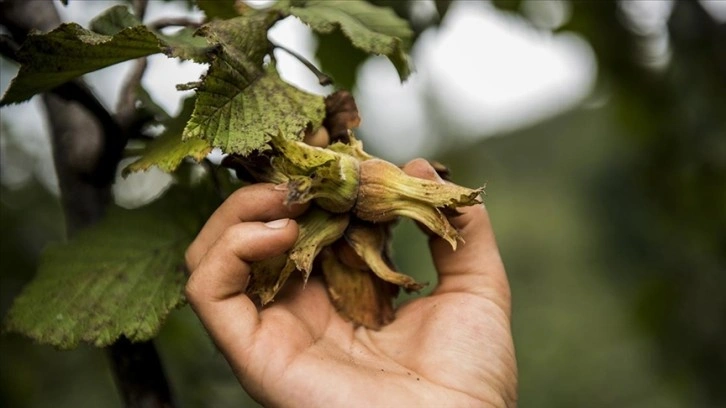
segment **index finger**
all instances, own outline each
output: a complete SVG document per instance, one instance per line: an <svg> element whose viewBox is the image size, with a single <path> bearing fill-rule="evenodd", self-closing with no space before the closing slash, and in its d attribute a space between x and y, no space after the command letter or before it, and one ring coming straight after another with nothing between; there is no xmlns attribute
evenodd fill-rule
<svg viewBox="0 0 726 408"><path fill-rule="evenodd" d="M276 189L275 184L265 183L259 183L240 188L227 198L217 209L207 221L186 252L186 264L190 271L196 269L201 259L227 228L238 223L250 221L260 221L265 222L283 218L293 218L303 213L308 205L285 205L286 190Z"/></svg>

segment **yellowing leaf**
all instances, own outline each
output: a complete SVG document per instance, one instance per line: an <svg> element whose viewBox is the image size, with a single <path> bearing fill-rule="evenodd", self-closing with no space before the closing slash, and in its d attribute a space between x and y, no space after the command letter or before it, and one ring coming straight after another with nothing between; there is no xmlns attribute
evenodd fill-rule
<svg viewBox="0 0 726 408"><path fill-rule="evenodd" d="M38 274L16 299L5 321L5 330L23 334L41 343L63 348L73 348L83 341L101 347L112 343L121 336L137 341L148 340L156 334L168 313L183 303L183 289L186 283L183 253L215 205L209 200L216 195L204 184L196 190L171 189L164 197L148 206L137 210L113 209L102 222L82 232L71 242L51 246L43 254Z"/></svg>
<svg viewBox="0 0 726 408"><path fill-rule="evenodd" d="M355 47L367 52L387 56L397 69L401 80L405 80L411 73L408 56L406 52L413 34L407 22L399 17L389 8L379 7L362 0L301 0L284 2L276 6L284 12L296 16L316 31L323 34L328 34L338 29L342 31Z"/></svg>
<svg viewBox="0 0 726 408"><path fill-rule="evenodd" d="M292 135L302 137L302 132L307 126L320 127L325 113L323 98L300 90L288 84L281 79L271 64L266 70L262 68L263 59L268 51L267 30L280 16L273 13L253 13L233 19L213 22L200 29L200 34L208 38L212 44L217 44L214 60L197 91L197 100L194 112L184 131L184 138L204 138L227 153L246 155L255 150L264 150L271 136L281 131L288 137Z"/></svg>
<svg viewBox="0 0 726 408"><path fill-rule="evenodd" d="M279 132L287 136L294 135L302 136L301 132L310 124L314 128L319 127L324 117L325 110L323 97L302 91L283 81L271 67L267 72L246 87L235 88L221 78L211 68L202 88L198 92L198 99L194 114L190 120L184 133L185 139L201 137L211 141L212 145L220 148L226 153L235 153L246 155L255 150L265 150L272 135Z"/></svg>

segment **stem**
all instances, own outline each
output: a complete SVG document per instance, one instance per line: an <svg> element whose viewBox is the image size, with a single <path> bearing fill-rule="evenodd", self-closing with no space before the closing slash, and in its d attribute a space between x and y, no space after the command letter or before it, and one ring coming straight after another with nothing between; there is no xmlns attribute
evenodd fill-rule
<svg viewBox="0 0 726 408"><path fill-rule="evenodd" d="M148 0L133 0L132 2L132 6L135 15L139 21L143 21L148 3Z"/></svg>
<svg viewBox="0 0 726 408"><path fill-rule="evenodd" d="M18 44L10 36L2 34L4 35L0 35L0 55L9 59L13 61L18 62L17 55L16 55L19 48Z"/></svg>
<svg viewBox="0 0 726 408"><path fill-rule="evenodd" d="M123 337L116 341L109 351L109 355L113 368L115 381L123 398L124 406L128 407L149 408L170 408L174 405L168 384L163 374L163 368L157 352L152 342L133 343Z"/></svg>
<svg viewBox="0 0 726 408"><path fill-rule="evenodd" d="M295 58L299 61L315 74L320 84L324 86L333 84L333 79L318 69L317 67L304 57L294 51L287 48L283 46L272 43L272 48L275 49L276 48L284 51Z"/></svg>
<svg viewBox="0 0 726 408"><path fill-rule="evenodd" d="M184 27L197 28L201 26L201 23L189 19L185 17L170 17L168 18L161 18L150 23L148 25L152 30L158 31L164 28L169 27L179 26Z"/></svg>
<svg viewBox="0 0 726 408"><path fill-rule="evenodd" d="M116 117L118 122L128 124L133 123L135 118L137 115L136 102L137 90L140 85L148 64L147 57L136 59L134 67L129 77L123 87L121 91L117 105L117 112Z"/></svg>
<svg viewBox="0 0 726 408"><path fill-rule="evenodd" d="M207 158L206 158L200 163L209 174L212 181L214 190L217 195L221 200L225 200L226 198L223 190L215 167L213 163Z"/></svg>

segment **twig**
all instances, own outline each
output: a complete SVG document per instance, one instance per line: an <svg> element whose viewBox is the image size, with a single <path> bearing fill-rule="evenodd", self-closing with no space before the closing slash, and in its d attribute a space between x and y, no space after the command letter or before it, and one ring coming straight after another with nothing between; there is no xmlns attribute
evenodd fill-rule
<svg viewBox="0 0 726 408"><path fill-rule="evenodd" d="M19 45L8 35L0 35L0 55L1 55L18 63L17 53L19 49Z"/></svg>
<svg viewBox="0 0 726 408"><path fill-rule="evenodd" d="M172 408L174 404L168 384L164 376L164 371L158 354L152 342L133 343L123 337L115 342L109 353L114 369L116 383L121 392L126 407L139 408ZM154 390L154 394L150 394L149 390Z"/></svg>
<svg viewBox="0 0 726 408"><path fill-rule="evenodd" d="M220 181L214 165L208 158L204 158L201 163L201 164L209 174L212 181L215 192L218 196L222 200L226 199L223 189L222 189Z"/></svg>
<svg viewBox="0 0 726 408"><path fill-rule="evenodd" d="M320 71L317 67L304 57L297 53L283 46L271 43L272 48L275 49L276 48L284 51L295 58L299 61L315 74L320 84L324 86L333 84L332 78Z"/></svg>
<svg viewBox="0 0 726 408"><path fill-rule="evenodd" d="M117 112L116 116L119 123L131 123L136 115L136 110L137 90L141 83L143 76L148 65L146 57L137 59L131 73L122 88L117 105Z"/></svg>
<svg viewBox="0 0 726 408"><path fill-rule="evenodd" d="M148 3L148 0L134 0L132 1L132 5L134 12L135 16L137 17L139 21L143 21Z"/></svg>
<svg viewBox="0 0 726 408"><path fill-rule="evenodd" d="M185 17L170 17L168 18L161 18L152 22L148 24L149 27L156 31L160 30L164 28L177 26L195 28L201 27L202 23L191 20Z"/></svg>
<svg viewBox="0 0 726 408"><path fill-rule="evenodd" d="M103 146L96 161L97 165L90 170L77 175L81 182L87 183L98 188L102 188L111 184L115 176L115 169L127 140L125 131L91 92L83 82L77 80L60 85L49 92L67 101L72 101L76 102L86 109L100 125L102 129L101 135Z"/></svg>

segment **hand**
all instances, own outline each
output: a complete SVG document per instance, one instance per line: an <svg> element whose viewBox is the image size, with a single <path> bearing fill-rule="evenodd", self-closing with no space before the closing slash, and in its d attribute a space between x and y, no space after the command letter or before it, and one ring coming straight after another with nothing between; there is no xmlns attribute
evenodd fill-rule
<svg viewBox="0 0 726 408"><path fill-rule="evenodd" d="M430 296L412 301L397 310L395 320L378 331L356 328L337 314L321 281L312 278L303 289L302 281L290 281L271 305L260 311L245 293L250 270L249 263L282 253L292 246L298 234L298 226L292 218L306 210L301 206L289 208L283 205L284 193L270 184L257 184L239 189L212 215L187 252L187 264L192 273L186 288L188 300L231 366L242 385L253 397L266 406L299 407L384 407L468 407L508 407L516 405L517 372L510 323L510 293L508 283L485 208L478 206L464 208L461 215L450 220L466 240L455 253L444 240L437 237L430 240L431 251L439 276L439 284ZM413 160L403 170L417 177L436 179L435 171L423 160Z"/></svg>

